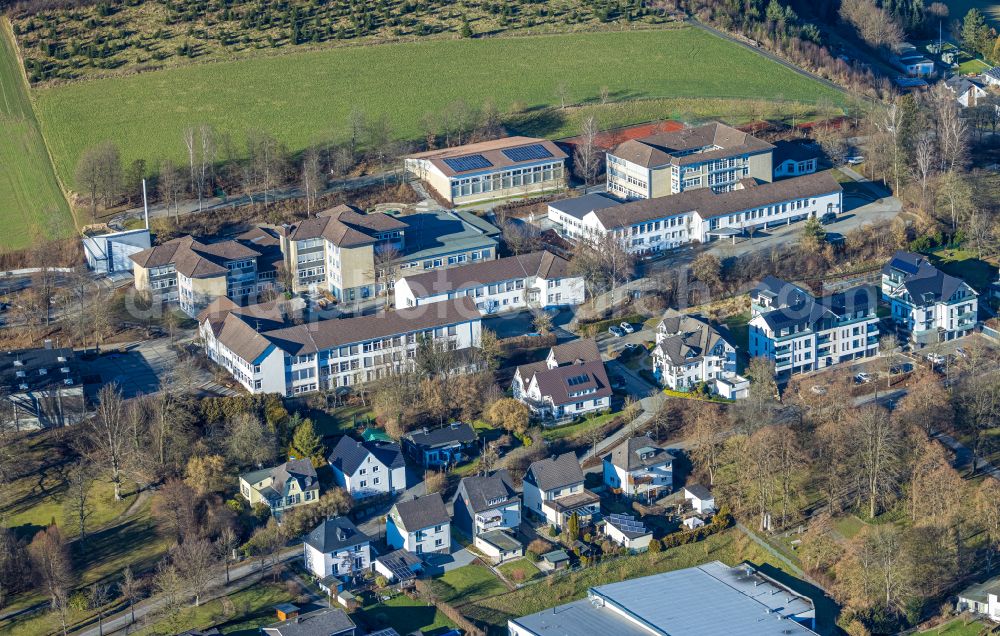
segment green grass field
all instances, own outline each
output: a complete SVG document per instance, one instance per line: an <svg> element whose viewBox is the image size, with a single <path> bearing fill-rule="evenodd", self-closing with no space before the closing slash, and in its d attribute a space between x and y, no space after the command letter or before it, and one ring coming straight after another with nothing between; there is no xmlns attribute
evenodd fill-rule
<svg viewBox="0 0 1000 636"><path fill-rule="evenodd" d="M0 227L0 252L27 247L35 238L55 238L69 235L73 229L73 221L68 204L61 191L46 150L43 138L34 114L28 92L15 51L9 24L6 18L0 18Z"/></svg>
<svg viewBox="0 0 1000 636"><path fill-rule="evenodd" d="M607 86L614 101L659 97L752 99L756 97L807 102L838 102L840 94L742 47L692 28L649 31L596 33L474 40L444 40L366 47L351 47L274 57L193 66L110 79L39 88L36 93L37 112L61 177L71 186L75 163L84 149L109 138L119 144L125 164L142 157L152 165L167 157L184 164L183 128L204 123L229 136L238 150L248 128L271 132L294 152L316 142L342 137L347 116L354 107L372 117L386 116L400 138L419 138L421 117L461 98L476 106L490 97L502 111L516 103L551 114L532 120L532 133L553 135L571 133L561 111L544 109L556 103L557 87L564 82L570 103L595 101L602 86Z"/></svg>
<svg viewBox="0 0 1000 636"><path fill-rule="evenodd" d="M990 26L1000 27L1000 3L993 0L944 0L949 9L949 19L961 21L968 11L973 8L978 8L984 15Z"/></svg>
<svg viewBox="0 0 1000 636"><path fill-rule="evenodd" d="M986 626L982 622L976 621L966 624L963 619L956 619L934 629L919 632L919 634L925 634L931 636L977 636L981 634L986 630Z"/></svg>

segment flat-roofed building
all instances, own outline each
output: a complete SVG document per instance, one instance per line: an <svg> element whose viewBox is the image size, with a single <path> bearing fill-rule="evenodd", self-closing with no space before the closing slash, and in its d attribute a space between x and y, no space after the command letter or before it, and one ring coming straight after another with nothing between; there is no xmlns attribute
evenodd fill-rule
<svg viewBox="0 0 1000 636"><path fill-rule="evenodd" d="M583 277L570 275L569 261L548 251L540 251L531 253L407 276L398 280L394 288L395 306L399 308L418 306L465 296L473 298L479 310L486 314L529 308L544 308L577 305L584 301L585 290Z"/></svg>
<svg viewBox="0 0 1000 636"><path fill-rule="evenodd" d="M732 568L717 560L698 566L590 588L586 598L508 621L509 636L548 636L570 634L574 636L622 636L709 635L770 636L815 634L815 607L812 600L777 581L760 573L747 563Z"/></svg>
<svg viewBox="0 0 1000 636"><path fill-rule="evenodd" d="M626 140L606 154L607 192L624 199L649 199L701 188L708 188L716 192L724 192L733 189L740 180L748 177L770 182L772 178L772 145L749 134L721 123L717 122L671 132L658 133L641 139Z"/></svg>
<svg viewBox="0 0 1000 636"><path fill-rule="evenodd" d="M86 415L86 403L82 378L72 348L43 348L25 349L0 353L0 400L9 405L5 408L0 404L0 425L16 431L33 430L71 425L81 421Z"/></svg>
<svg viewBox="0 0 1000 636"><path fill-rule="evenodd" d="M517 136L413 154L405 157L405 166L408 172L425 182L442 198L455 206L468 203L534 194L564 188L567 178L565 167L567 155L552 142L545 139Z"/></svg>

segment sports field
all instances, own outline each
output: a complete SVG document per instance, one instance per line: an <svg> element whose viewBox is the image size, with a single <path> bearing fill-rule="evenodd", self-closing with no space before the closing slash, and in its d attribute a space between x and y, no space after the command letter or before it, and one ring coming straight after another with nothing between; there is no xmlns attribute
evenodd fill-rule
<svg viewBox="0 0 1000 636"><path fill-rule="evenodd" d="M476 106L490 97L502 111L519 102L529 109L557 104L557 87L564 83L570 104L594 100L605 85L614 101L654 97L767 98L809 102L838 102L841 94L742 47L692 28L468 40L441 40L363 47L350 47L272 57L183 67L117 78L88 81L37 89L37 112L61 177L71 185L76 160L85 148L109 138L119 143L125 164L140 157L152 166L167 157L184 164L183 128L205 123L230 136L238 149L248 128L272 133L294 152L319 141L342 138L347 116L355 107L370 117L386 116L398 138L419 138L421 117L461 98Z"/></svg>
<svg viewBox="0 0 1000 636"><path fill-rule="evenodd" d="M22 76L12 43L10 28L6 18L0 18L0 252L26 247L36 238L50 238L66 236L73 231L73 223L68 204L62 194L45 149L44 142L32 109L27 86Z"/></svg>

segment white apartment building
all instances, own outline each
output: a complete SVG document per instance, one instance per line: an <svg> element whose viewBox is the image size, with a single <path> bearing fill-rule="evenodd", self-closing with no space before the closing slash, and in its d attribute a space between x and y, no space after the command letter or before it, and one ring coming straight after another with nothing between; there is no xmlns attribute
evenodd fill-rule
<svg viewBox="0 0 1000 636"><path fill-rule="evenodd" d="M900 251L895 254L882 270L881 289L883 299L890 303L891 315L902 340L922 346L965 336L972 332L977 321L978 303L977 293L963 280L943 273L918 254Z"/></svg>
<svg viewBox="0 0 1000 636"><path fill-rule="evenodd" d="M639 254L652 253L675 248L695 242L703 243L742 235L752 228L761 229L831 213L839 214L842 209L842 187L828 171L763 184L750 179L739 182L733 190L717 193L708 188L692 189L668 196L633 201L614 206L599 208L584 212L564 212L558 203L549 206L549 216L562 235L580 240L598 240L610 234L618 239L628 251Z"/></svg>
<svg viewBox="0 0 1000 636"><path fill-rule="evenodd" d="M581 339L553 347L544 361L518 366L511 384L513 396L527 405L534 414L542 418L562 419L609 408L612 391L605 367L595 341L591 339Z"/></svg>
<svg viewBox="0 0 1000 636"><path fill-rule="evenodd" d="M583 302L585 289L583 277L569 275L569 261L548 251L540 251L531 253L403 277L396 282L394 289L396 308L412 307L466 296L472 298L481 312L488 314L532 308L545 308L576 305Z"/></svg>
<svg viewBox="0 0 1000 636"><path fill-rule="evenodd" d="M625 141L606 154L607 192L626 200L655 198L700 188L708 188L716 192L724 192L735 188L737 183L747 177L771 182L772 176L771 156L774 146L720 122L672 132L660 133L636 140Z"/></svg>
<svg viewBox="0 0 1000 636"><path fill-rule="evenodd" d="M751 294L751 320L749 324L749 352L752 357L765 357L774 361L776 378L785 379L794 374L821 369L843 362L878 355L879 333L877 311L878 296L874 288L863 286L817 299L802 288L768 275Z"/></svg>
<svg viewBox="0 0 1000 636"><path fill-rule="evenodd" d="M366 441L357 441L345 434L330 452L327 460L332 469L336 484L350 493L353 498L362 499L373 496L398 493L406 490L406 472L405 463L401 447L395 443L376 440Z"/></svg>
<svg viewBox="0 0 1000 636"><path fill-rule="evenodd" d="M716 394L729 399L739 399L747 396L750 382L737 374L736 348L729 342L704 318L698 315L676 315L665 318L658 326L656 332L656 345L651 355L654 374L663 385L675 391L689 391L704 381Z"/></svg>
<svg viewBox="0 0 1000 636"><path fill-rule="evenodd" d="M224 368L251 393L276 393L289 396L321 390L355 386L413 366L419 344L426 341L439 348L455 352L455 371L465 371L476 366L464 353L480 344L481 316L472 299L464 297L427 306L388 311L368 316L326 320L269 329L261 328L257 320L240 311L222 310L211 315L201 314L200 331L206 353L210 359Z"/></svg>
<svg viewBox="0 0 1000 636"><path fill-rule="evenodd" d="M369 537L361 531L346 517L335 517L324 521L303 538L303 555L305 568L316 578L320 587L329 593L338 591L338 583L351 581L354 577L362 576L371 569L372 559Z"/></svg>
<svg viewBox="0 0 1000 636"><path fill-rule="evenodd" d="M451 544L450 517L439 493L434 493L393 505L386 519L386 542L393 548L404 549L416 554L440 552L449 553Z"/></svg>
<svg viewBox="0 0 1000 636"><path fill-rule="evenodd" d="M549 457L531 464L525 474L523 482L524 509L560 530L573 514L576 514L582 525L587 523L600 511L600 497L584 487L584 475L574 452L569 452L555 457Z"/></svg>

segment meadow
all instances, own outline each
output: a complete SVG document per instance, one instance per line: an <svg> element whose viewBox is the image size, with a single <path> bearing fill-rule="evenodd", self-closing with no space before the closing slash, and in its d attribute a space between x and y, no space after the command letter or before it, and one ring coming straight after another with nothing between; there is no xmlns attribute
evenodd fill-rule
<svg viewBox="0 0 1000 636"><path fill-rule="evenodd" d="M995 0L946 0L945 3L949 9L949 19L954 20L961 20L970 9L977 8L982 12L990 26L1000 28L1000 3Z"/></svg>
<svg viewBox="0 0 1000 636"><path fill-rule="evenodd" d="M53 238L67 236L73 231L73 221L68 204L60 188L47 153L42 135L33 111L27 85L20 70L7 18L0 18L0 229L0 251L25 248L37 238Z"/></svg>
<svg viewBox="0 0 1000 636"><path fill-rule="evenodd" d="M717 98L747 100L763 96L792 102L839 103L841 94L744 48L691 27L650 31L611 32L466 40L437 40L366 47L351 47L169 69L116 78L36 88L36 110L63 182L72 188L74 167L83 149L108 139L118 143L125 163L142 158L151 166L166 158L185 164L182 130L191 125L209 124L241 150L246 132L251 129L273 134L294 152L316 143L343 138L349 113L356 108L371 118L386 117L399 139L418 139L421 118L461 98L474 106L490 99L503 111L560 113L558 94L563 87L568 104L593 103L605 85L614 102L659 98ZM556 116L548 126L535 124L532 133L554 136L576 132L565 128L567 119Z"/></svg>

